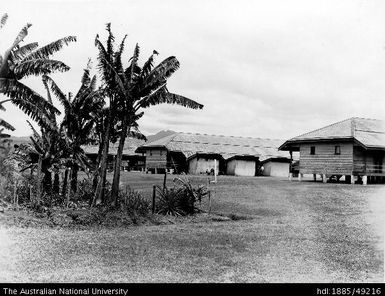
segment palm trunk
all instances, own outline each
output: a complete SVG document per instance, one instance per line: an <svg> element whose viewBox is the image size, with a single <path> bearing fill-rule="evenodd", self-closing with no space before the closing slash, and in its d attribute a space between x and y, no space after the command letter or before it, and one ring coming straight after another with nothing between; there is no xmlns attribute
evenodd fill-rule
<svg viewBox="0 0 385 296"><path fill-rule="evenodd" d="M59 174L56 172L54 175L53 191L54 193L59 194L60 190L60 185Z"/></svg>
<svg viewBox="0 0 385 296"><path fill-rule="evenodd" d="M42 194L42 157L43 156L39 155L38 163L37 174L37 194L36 198L33 203L36 204L41 200Z"/></svg>
<svg viewBox="0 0 385 296"><path fill-rule="evenodd" d="M103 150L100 165L98 169L100 169L100 171L98 183L95 192L94 200L93 204L97 205L103 202L104 196L104 190L106 178L107 166L108 159L109 139L109 135L110 123L109 119L106 126L106 131L104 137Z"/></svg>
<svg viewBox="0 0 385 296"><path fill-rule="evenodd" d="M97 186L98 182L98 178L100 174L100 168L103 151L104 143L104 135L103 133L99 140L99 144L98 153L96 161L96 168L94 173L93 184L93 190L95 193Z"/></svg>
<svg viewBox="0 0 385 296"><path fill-rule="evenodd" d="M64 175L62 187L62 190L61 195L64 197L66 193L67 188L68 176L68 169L66 169Z"/></svg>
<svg viewBox="0 0 385 296"><path fill-rule="evenodd" d="M77 186L78 172L79 168L77 164L74 164L72 167L71 173L72 171L71 185L71 189L73 193L76 193L77 191Z"/></svg>
<svg viewBox="0 0 385 296"><path fill-rule="evenodd" d="M43 191L47 194L51 195L52 191L52 173L46 169L45 169L43 173L44 173L43 184Z"/></svg>
<svg viewBox="0 0 385 296"><path fill-rule="evenodd" d="M112 205L115 206L117 201L119 191L120 179L121 164L122 160L123 150L128 128L126 122L123 122L123 125L122 130L120 135L119 144L116 157L114 171L111 196L112 198Z"/></svg>

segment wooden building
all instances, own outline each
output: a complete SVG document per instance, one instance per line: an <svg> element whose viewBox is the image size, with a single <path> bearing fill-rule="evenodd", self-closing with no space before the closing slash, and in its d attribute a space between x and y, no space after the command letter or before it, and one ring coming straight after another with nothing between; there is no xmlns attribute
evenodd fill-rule
<svg viewBox="0 0 385 296"><path fill-rule="evenodd" d="M314 180L320 174L324 182L333 179L339 180L343 177L345 181L353 183L357 181L364 184L384 181L385 173L383 165L385 161L385 122L381 120L361 118L354 117L330 125L302 135L298 136L287 141L279 147L280 150L293 152L294 151L300 151L299 170L299 179L305 174L313 174Z"/></svg>
<svg viewBox="0 0 385 296"><path fill-rule="evenodd" d="M290 159L289 153L284 151L278 151L278 147L282 140L225 136L219 135L196 134L188 133L174 133L138 147L137 152L146 154L146 170L157 173L161 173L167 170L177 173L185 172L186 173L197 174L204 173L214 168L214 159L217 159L218 173L223 174L248 175L255 176L257 171L256 166L259 160L270 158Z"/></svg>
<svg viewBox="0 0 385 296"><path fill-rule="evenodd" d="M122 159L121 170L128 171L144 171L145 165L145 157L143 153L136 153L135 151L137 147L145 143L146 141L132 138L128 138L125 142ZM117 153L118 143L111 143L109 148L108 159L108 170L113 170L115 160L115 156ZM88 157L95 163L98 155L99 145L86 145L82 147Z"/></svg>

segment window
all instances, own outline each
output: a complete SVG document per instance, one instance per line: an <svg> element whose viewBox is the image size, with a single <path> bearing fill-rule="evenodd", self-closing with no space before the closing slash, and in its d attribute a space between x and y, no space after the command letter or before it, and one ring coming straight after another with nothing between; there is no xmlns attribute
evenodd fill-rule
<svg viewBox="0 0 385 296"><path fill-rule="evenodd" d="M311 155L315 155L315 146L311 146L310 149L310 153Z"/></svg>
<svg viewBox="0 0 385 296"><path fill-rule="evenodd" d="M160 156L164 155L163 154L163 151L161 149L160 151Z"/></svg>
<svg viewBox="0 0 385 296"><path fill-rule="evenodd" d="M340 155L341 153L340 146L335 146L335 155Z"/></svg>

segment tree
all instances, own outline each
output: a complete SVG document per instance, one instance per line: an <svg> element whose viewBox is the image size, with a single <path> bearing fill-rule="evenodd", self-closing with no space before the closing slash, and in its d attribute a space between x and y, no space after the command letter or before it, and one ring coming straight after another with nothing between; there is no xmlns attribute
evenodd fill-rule
<svg viewBox="0 0 385 296"><path fill-rule="evenodd" d="M124 37L116 51L114 49L114 37L111 31L111 25L107 24L108 37L105 47L99 39L98 35L96 36L95 43L98 49L98 68L100 72L105 89L110 100L110 110L109 119L111 120L113 115L117 119L119 131L119 143L116 157L112 189L112 195L113 203L116 203L119 188L120 176L120 171L123 149L126 137L131 134L133 128L138 129L137 121L142 117L144 113L143 109L156 105L164 103L171 104L177 104L189 108L200 109L204 106L194 101L183 96L168 92L167 86L167 80L179 67L179 61L173 56L167 58L155 67L153 66L154 56L158 54L155 50L141 68L138 63L140 47L136 45L128 67L124 68L122 60L126 37ZM97 200L101 201L103 192L101 189L104 186L103 179L99 179L100 184L96 191ZM105 173L107 155L103 153L102 164L102 175L105 179L106 171ZM105 138L103 152L108 151L109 140L108 142L108 129Z"/></svg>
<svg viewBox="0 0 385 296"><path fill-rule="evenodd" d="M19 81L31 75L37 76L49 74L58 71L64 72L69 70L68 66L60 61L50 59L51 55L60 50L63 46L76 41L76 37L72 36L65 37L39 48L38 43L34 42L21 46L21 44L28 34L28 30L32 24L27 24L22 29L10 47L5 52L3 56L0 55L0 92L8 97L8 100L3 100L0 104L10 101L17 106L33 119L38 122L45 121L44 124L50 124L46 117L41 117L42 110L48 109L58 114L60 112L42 97L24 84ZM9 16L5 14L1 19L1 28L6 22Z"/></svg>
<svg viewBox="0 0 385 296"><path fill-rule="evenodd" d="M77 175L79 168L88 169L90 165L82 146L95 142L91 135L102 110L104 103L103 90L96 88L96 76L90 77L90 61L83 73L81 81L81 85L74 98L72 98L72 94L65 95L53 79L48 76L43 76L44 83L60 101L64 108L64 117L60 126L61 136L65 139L68 159L67 167L71 169L72 173L72 190L76 193L77 183ZM64 184L67 182L67 178L65 177ZM67 170L65 176L68 176Z"/></svg>

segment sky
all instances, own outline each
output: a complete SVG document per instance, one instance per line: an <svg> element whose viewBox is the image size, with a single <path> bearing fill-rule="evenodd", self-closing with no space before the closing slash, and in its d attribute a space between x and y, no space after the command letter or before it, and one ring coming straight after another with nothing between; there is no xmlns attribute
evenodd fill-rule
<svg viewBox="0 0 385 296"><path fill-rule="evenodd" d="M127 33L126 51L124 57L127 64L137 42L141 48L139 64L143 64L155 48L159 53L156 64L169 56L176 56L180 62L180 68L168 81L169 91L188 97L204 105L203 110L193 110L171 105L164 105L148 108L139 123L141 131L147 135L168 129L183 132L281 139L285 140L298 135L350 117L385 119L385 1L381 0L318 0L272 0L266 1L230 0L144 0L140 1L96 0L71 1L55 0L1 0L0 14L8 13L9 17L7 24L0 32L0 54L12 43L24 24L33 23L25 42L38 42L43 45L69 35L76 35L79 40L52 56L71 67L71 71L51 75L65 92L76 92L80 85L80 78L89 58L96 64L96 49L93 41L98 33L103 41L106 37L105 24L110 22L118 44ZM17 128L11 135L22 136L30 134L26 115L8 102L6 112L1 111L0 116ZM45 93L40 78L28 78L23 82L44 96Z"/></svg>

